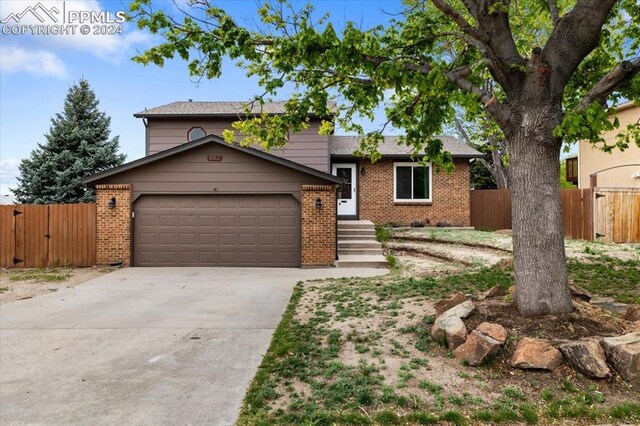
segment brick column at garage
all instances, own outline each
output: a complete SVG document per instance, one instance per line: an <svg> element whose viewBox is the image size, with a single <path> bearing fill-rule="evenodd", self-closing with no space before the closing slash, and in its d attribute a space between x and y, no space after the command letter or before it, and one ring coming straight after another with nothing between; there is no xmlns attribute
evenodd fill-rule
<svg viewBox="0 0 640 426"><path fill-rule="evenodd" d="M302 246L302 266L333 266L336 259L336 189L330 185L302 185L301 208ZM320 199L320 209L316 204Z"/></svg>
<svg viewBox="0 0 640 426"><path fill-rule="evenodd" d="M97 216L97 237L96 260L98 265L108 265L121 262L125 266L130 266L131 250L131 190L130 185L120 184L116 185L96 185Z"/></svg>

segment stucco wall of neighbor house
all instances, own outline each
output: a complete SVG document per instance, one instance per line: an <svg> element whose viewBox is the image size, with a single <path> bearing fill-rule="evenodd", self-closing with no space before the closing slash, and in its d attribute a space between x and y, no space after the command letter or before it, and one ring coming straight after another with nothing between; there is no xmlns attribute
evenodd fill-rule
<svg viewBox="0 0 640 426"><path fill-rule="evenodd" d="M336 258L336 189L332 185L302 185L301 211L302 241L302 253L301 262L303 267L318 266L333 266ZM322 206L317 208L316 203L319 198Z"/></svg>
<svg viewBox="0 0 640 426"><path fill-rule="evenodd" d="M131 256L131 185L123 184L105 184L96 186L97 222L97 234L96 261L98 265L107 265L120 262L126 266L130 266ZM115 207L111 208L108 203L115 197Z"/></svg>
<svg viewBox="0 0 640 426"><path fill-rule="evenodd" d="M636 144L631 143L628 149L621 151L617 149L610 153L603 152L586 141L579 141L579 180L578 185L581 189L590 187L590 175L601 170L625 164L640 164L640 147ZM640 173L640 166L618 168L597 174L597 187L615 187L640 188L640 178L632 178L633 174ZM640 118L640 105L630 105L616 112L621 128L602 134L608 145L615 143L616 135L629 124L638 122Z"/></svg>
<svg viewBox="0 0 640 426"><path fill-rule="evenodd" d="M200 127L209 135L222 136L222 132L226 129L232 129L231 125L238 118L202 118L198 119L168 118L148 118L148 139L147 156L173 147L188 142L188 131L194 127ZM317 134L321 123L320 119L312 119L308 128L298 133L292 133L289 141L284 147L271 150L270 153L325 172L329 172L329 149L328 136ZM239 143L242 137L238 136L235 141ZM257 145L253 148L264 149Z"/></svg>
<svg viewBox="0 0 640 426"><path fill-rule="evenodd" d="M433 171L432 180L432 201L428 203L402 202L394 202L394 159L382 159L372 164L369 160L362 160L358 167L359 189L359 219L364 220L370 220L377 224L390 224L407 226L416 221L435 226L439 223L445 223L458 226L470 226L470 167L468 159L458 159L454 161L455 169L450 173Z"/></svg>

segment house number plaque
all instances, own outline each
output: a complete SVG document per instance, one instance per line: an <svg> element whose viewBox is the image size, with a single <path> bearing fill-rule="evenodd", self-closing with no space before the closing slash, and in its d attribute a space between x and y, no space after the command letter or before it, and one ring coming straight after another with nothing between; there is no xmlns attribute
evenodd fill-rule
<svg viewBox="0 0 640 426"><path fill-rule="evenodd" d="M218 162L223 161L223 156L218 154L211 154L207 156L207 160L211 162Z"/></svg>

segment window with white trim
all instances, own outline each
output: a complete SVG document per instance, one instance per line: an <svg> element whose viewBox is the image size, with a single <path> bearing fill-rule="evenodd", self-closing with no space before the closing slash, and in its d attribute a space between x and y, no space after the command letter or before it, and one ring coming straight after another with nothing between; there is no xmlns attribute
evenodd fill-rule
<svg viewBox="0 0 640 426"><path fill-rule="evenodd" d="M431 164L421 165L407 161L406 163L394 163L394 201L401 202L430 202L432 199L432 179Z"/></svg>
<svg viewBox="0 0 640 426"><path fill-rule="evenodd" d="M200 127L193 127L189 130L188 135L188 140L189 142L202 138L206 136L206 133L204 129Z"/></svg>

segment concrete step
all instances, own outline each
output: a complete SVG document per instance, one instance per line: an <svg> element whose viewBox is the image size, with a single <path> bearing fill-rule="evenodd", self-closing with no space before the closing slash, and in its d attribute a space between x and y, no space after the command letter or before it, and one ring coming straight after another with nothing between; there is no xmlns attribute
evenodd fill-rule
<svg viewBox="0 0 640 426"><path fill-rule="evenodd" d="M388 267L388 263L385 257L381 255L369 256L363 256L359 255L357 256L340 256L338 261L336 261L336 267L347 268L384 268Z"/></svg>
<svg viewBox="0 0 640 426"><path fill-rule="evenodd" d="M371 235L375 236L375 229L356 228L352 229L348 228L343 228L339 227L338 229L338 233L347 233L355 235Z"/></svg>
<svg viewBox="0 0 640 426"><path fill-rule="evenodd" d="M369 240L376 241L375 237L374 235L366 234L350 234L352 233L345 234L339 231L338 236L338 240Z"/></svg>
<svg viewBox="0 0 640 426"><path fill-rule="evenodd" d="M374 226L373 222L369 221L345 220L347 221L338 220L338 229L360 229L375 230L375 226Z"/></svg>
<svg viewBox="0 0 640 426"><path fill-rule="evenodd" d="M338 256L340 257L344 255L382 255L384 251L380 248L340 248L338 251Z"/></svg>
<svg viewBox="0 0 640 426"><path fill-rule="evenodd" d="M381 244L377 241L373 240L338 240L338 249L349 248L381 248Z"/></svg>

